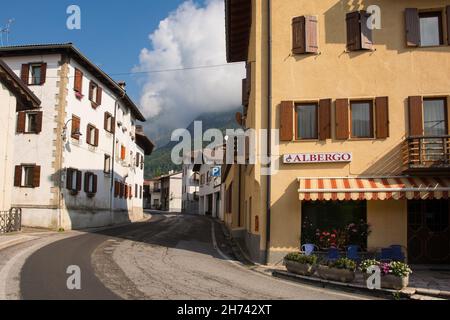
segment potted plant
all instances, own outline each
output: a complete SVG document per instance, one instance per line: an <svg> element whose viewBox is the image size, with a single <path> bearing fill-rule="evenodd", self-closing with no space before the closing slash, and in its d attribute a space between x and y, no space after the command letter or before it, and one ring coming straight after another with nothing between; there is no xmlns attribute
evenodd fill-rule
<svg viewBox="0 0 450 320"><path fill-rule="evenodd" d="M366 260L361 263L360 269L364 274L366 280L370 277L371 273L368 273L368 269L373 266L379 267L381 272L381 287L385 289L402 290L409 286L409 277L412 271L408 265L404 263L400 262L382 263L375 260Z"/></svg>
<svg viewBox="0 0 450 320"><path fill-rule="evenodd" d="M328 262L319 266L318 269L318 273L321 278L327 280L338 281L346 283L350 283L354 281L355 277L356 263L348 258L342 258L335 261Z"/></svg>
<svg viewBox="0 0 450 320"><path fill-rule="evenodd" d="M286 256L284 260L284 264L289 272L305 276L312 276L315 272L315 266L319 258L315 255L309 255L309 256L299 253L291 253Z"/></svg>

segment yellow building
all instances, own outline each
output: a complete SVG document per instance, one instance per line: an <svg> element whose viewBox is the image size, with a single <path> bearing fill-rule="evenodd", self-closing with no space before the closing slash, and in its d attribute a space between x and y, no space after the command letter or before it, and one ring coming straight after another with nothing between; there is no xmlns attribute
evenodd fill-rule
<svg viewBox="0 0 450 320"><path fill-rule="evenodd" d="M268 153L273 163L280 162L279 171L271 176L263 176L263 165L227 165L223 171L226 194L226 222L236 235L244 239L253 260L270 264L280 262L286 253L298 250L305 243L334 244L327 234L318 238L317 233L337 231L339 239L374 252L392 245L404 246L410 263L431 264L450 263L450 213L448 196L450 191L450 115L448 100L450 96L450 0L315 0L226 0L227 57L229 62L246 62L248 78L243 81L243 124L246 128L279 130L279 154ZM368 237L358 238L350 234L354 228L364 228L364 223L369 223L372 231ZM345 236L339 235L351 225Z"/></svg>

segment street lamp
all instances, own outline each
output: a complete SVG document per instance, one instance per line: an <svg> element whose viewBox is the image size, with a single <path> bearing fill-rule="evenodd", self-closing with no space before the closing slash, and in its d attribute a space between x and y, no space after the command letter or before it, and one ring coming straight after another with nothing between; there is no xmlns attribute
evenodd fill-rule
<svg viewBox="0 0 450 320"><path fill-rule="evenodd" d="M67 140L67 136L68 124L74 119L69 119L65 124L63 128L62 135L62 139L65 143ZM78 138L82 136L82 134L79 130L79 128L77 128L75 132L72 133L72 135Z"/></svg>

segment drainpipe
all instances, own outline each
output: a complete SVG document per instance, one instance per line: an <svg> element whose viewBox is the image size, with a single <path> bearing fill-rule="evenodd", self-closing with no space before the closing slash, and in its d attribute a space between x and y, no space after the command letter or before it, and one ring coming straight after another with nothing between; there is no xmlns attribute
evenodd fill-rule
<svg viewBox="0 0 450 320"><path fill-rule="evenodd" d="M268 49L268 102L268 125L267 127L268 149L267 155L269 160L269 168L271 167L272 161L272 152L271 141L272 137L271 133L272 121L272 16L271 14L272 0L267 0L268 6ZM269 263L269 252L271 240L271 175L267 174L266 201L266 245L265 264L268 265Z"/></svg>

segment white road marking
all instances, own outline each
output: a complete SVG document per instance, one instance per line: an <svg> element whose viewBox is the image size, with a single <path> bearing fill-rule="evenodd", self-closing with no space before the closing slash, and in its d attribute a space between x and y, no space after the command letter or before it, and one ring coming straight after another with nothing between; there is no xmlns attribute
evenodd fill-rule
<svg viewBox="0 0 450 320"><path fill-rule="evenodd" d="M315 288L311 286L307 286L282 279L276 278L271 277L273 276L263 274L257 271L252 270L242 265L241 263L234 260L221 251L217 243L215 232L214 223L215 222L211 221L211 227L212 241L214 248L224 260L242 270L249 271L258 276L271 279L271 280L278 281L291 286L299 287L320 293L333 294L331 295L339 296L347 298L365 300L371 300L368 298L366 298L355 295L348 294L332 291L326 291L322 289Z"/></svg>

